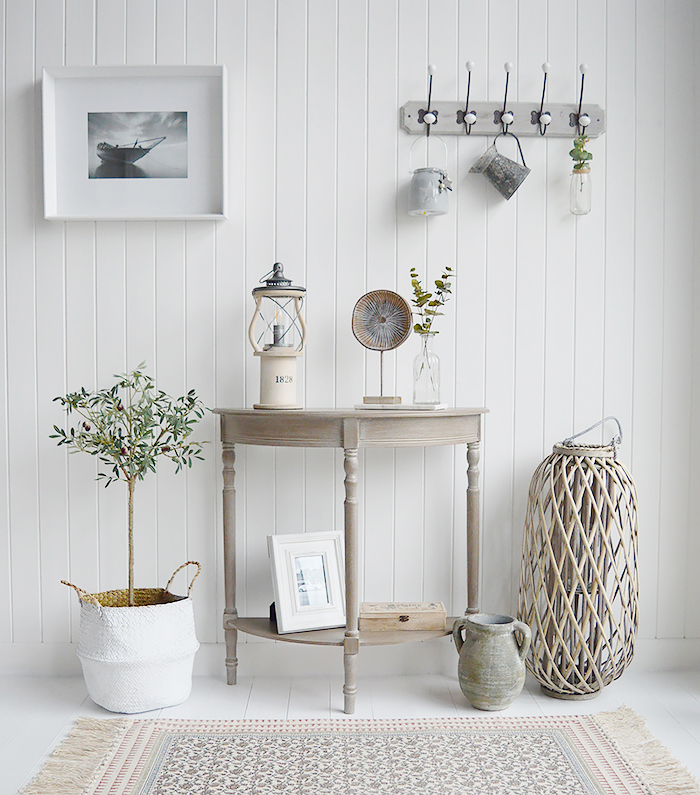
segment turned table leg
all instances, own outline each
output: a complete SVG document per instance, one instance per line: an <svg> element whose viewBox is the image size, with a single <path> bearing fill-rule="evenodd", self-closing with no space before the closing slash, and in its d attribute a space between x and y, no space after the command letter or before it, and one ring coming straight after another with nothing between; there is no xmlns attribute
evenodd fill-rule
<svg viewBox="0 0 700 795"><path fill-rule="evenodd" d="M344 710L346 714L353 714L355 710L355 701L357 689L357 665L359 649L359 638L358 561L357 515L358 511L357 494L358 448L344 448L345 488L344 515L345 547L346 627L344 639Z"/></svg>
<svg viewBox="0 0 700 795"><path fill-rule="evenodd" d="M467 474L468 478L467 501L467 541L468 607L466 613L479 613L479 576L480 554L480 498L479 475L480 442L468 442L467 458L468 464Z"/></svg>
<svg viewBox="0 0 700 795"><path fill-rule="evenodd" d="M237 616L237 610L235 605L236 587L236 573L235 526L236 522L235 485L235 446L224 441L222 457L223 461L223 540L225 593L225 606L223 618L223 625L225 633L226 651L226 657L225 664L226 668L227 684L232 685L236 684L237 676L237 632L234 621Z"/></svg>

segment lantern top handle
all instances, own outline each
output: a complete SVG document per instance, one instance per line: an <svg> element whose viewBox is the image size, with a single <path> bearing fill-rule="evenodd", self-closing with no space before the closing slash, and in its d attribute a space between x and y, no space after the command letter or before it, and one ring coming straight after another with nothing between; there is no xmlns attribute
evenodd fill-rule
<svg viewBox="0 0 700 795"><path fill-rule="evenodd" d="M265 286L253 288L253 295L277 294L279 290L286 291L281 295L287 295L304 294L306 291L304 287L292 285L292 281L285 276L284 271L284 267L282 263L278 262L274 264L273 268L258 281Z"/></svg>
<svg viewBox="0 0 700 795"><path fill-rule="evenodd" d="M622 429L619 420L613 416L608 416L586 429L565 439L561 444L565 446L573 446L573 440L585 434L608 421L614 421L617 425L618 431L617 435L613 437L610 443L613 447L616 453L618 448L622 442Z"/></svg>

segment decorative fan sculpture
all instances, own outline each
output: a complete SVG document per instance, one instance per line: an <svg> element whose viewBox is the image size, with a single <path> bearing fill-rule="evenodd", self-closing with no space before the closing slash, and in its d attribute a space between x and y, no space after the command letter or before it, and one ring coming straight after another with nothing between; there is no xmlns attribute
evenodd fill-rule
<svg viewBox="0 0 700 795"><path fill-rule="evenodd" d="M412 310L407 301L395 292L384 290L376 290L363 295L357 302L354 308L352 318L352 330L357 339L366 349L380 351L380 396L364 396L363 404L401 404L401 398L397 396L383 396L383 357L384 351L395 349L409 338L412 327Z"/></svg>

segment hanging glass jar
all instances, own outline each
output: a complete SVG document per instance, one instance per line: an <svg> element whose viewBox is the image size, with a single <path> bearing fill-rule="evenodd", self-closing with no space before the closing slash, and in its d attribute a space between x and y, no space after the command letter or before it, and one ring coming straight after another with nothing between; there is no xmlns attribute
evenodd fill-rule
<svg viewBox="0 0 700 795"><path fill-rule="evenodd" d="M585 215L591 212L592 187L590 171L590 168L583 168L572 170L570 189L570 212L575 215Z"/></svg>
<svg viewBox="0 0 700 795"><path fill-rule="evenodd" d="M436 332L419 333L421 344L421 350L414 360L413 367L413 404L440 404L440 359L433 350L433 343Z"/></svg>

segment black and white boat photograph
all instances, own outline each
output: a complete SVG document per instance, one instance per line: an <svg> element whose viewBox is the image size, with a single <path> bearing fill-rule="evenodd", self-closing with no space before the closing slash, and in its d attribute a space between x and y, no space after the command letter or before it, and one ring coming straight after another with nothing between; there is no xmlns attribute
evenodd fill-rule
<svg viewBox="0 0 700 795"><path fill-rule="evenodd" d="M152 178L188 178L188 162L187 112L104 112L88 113L89 179Z"/></svg>

